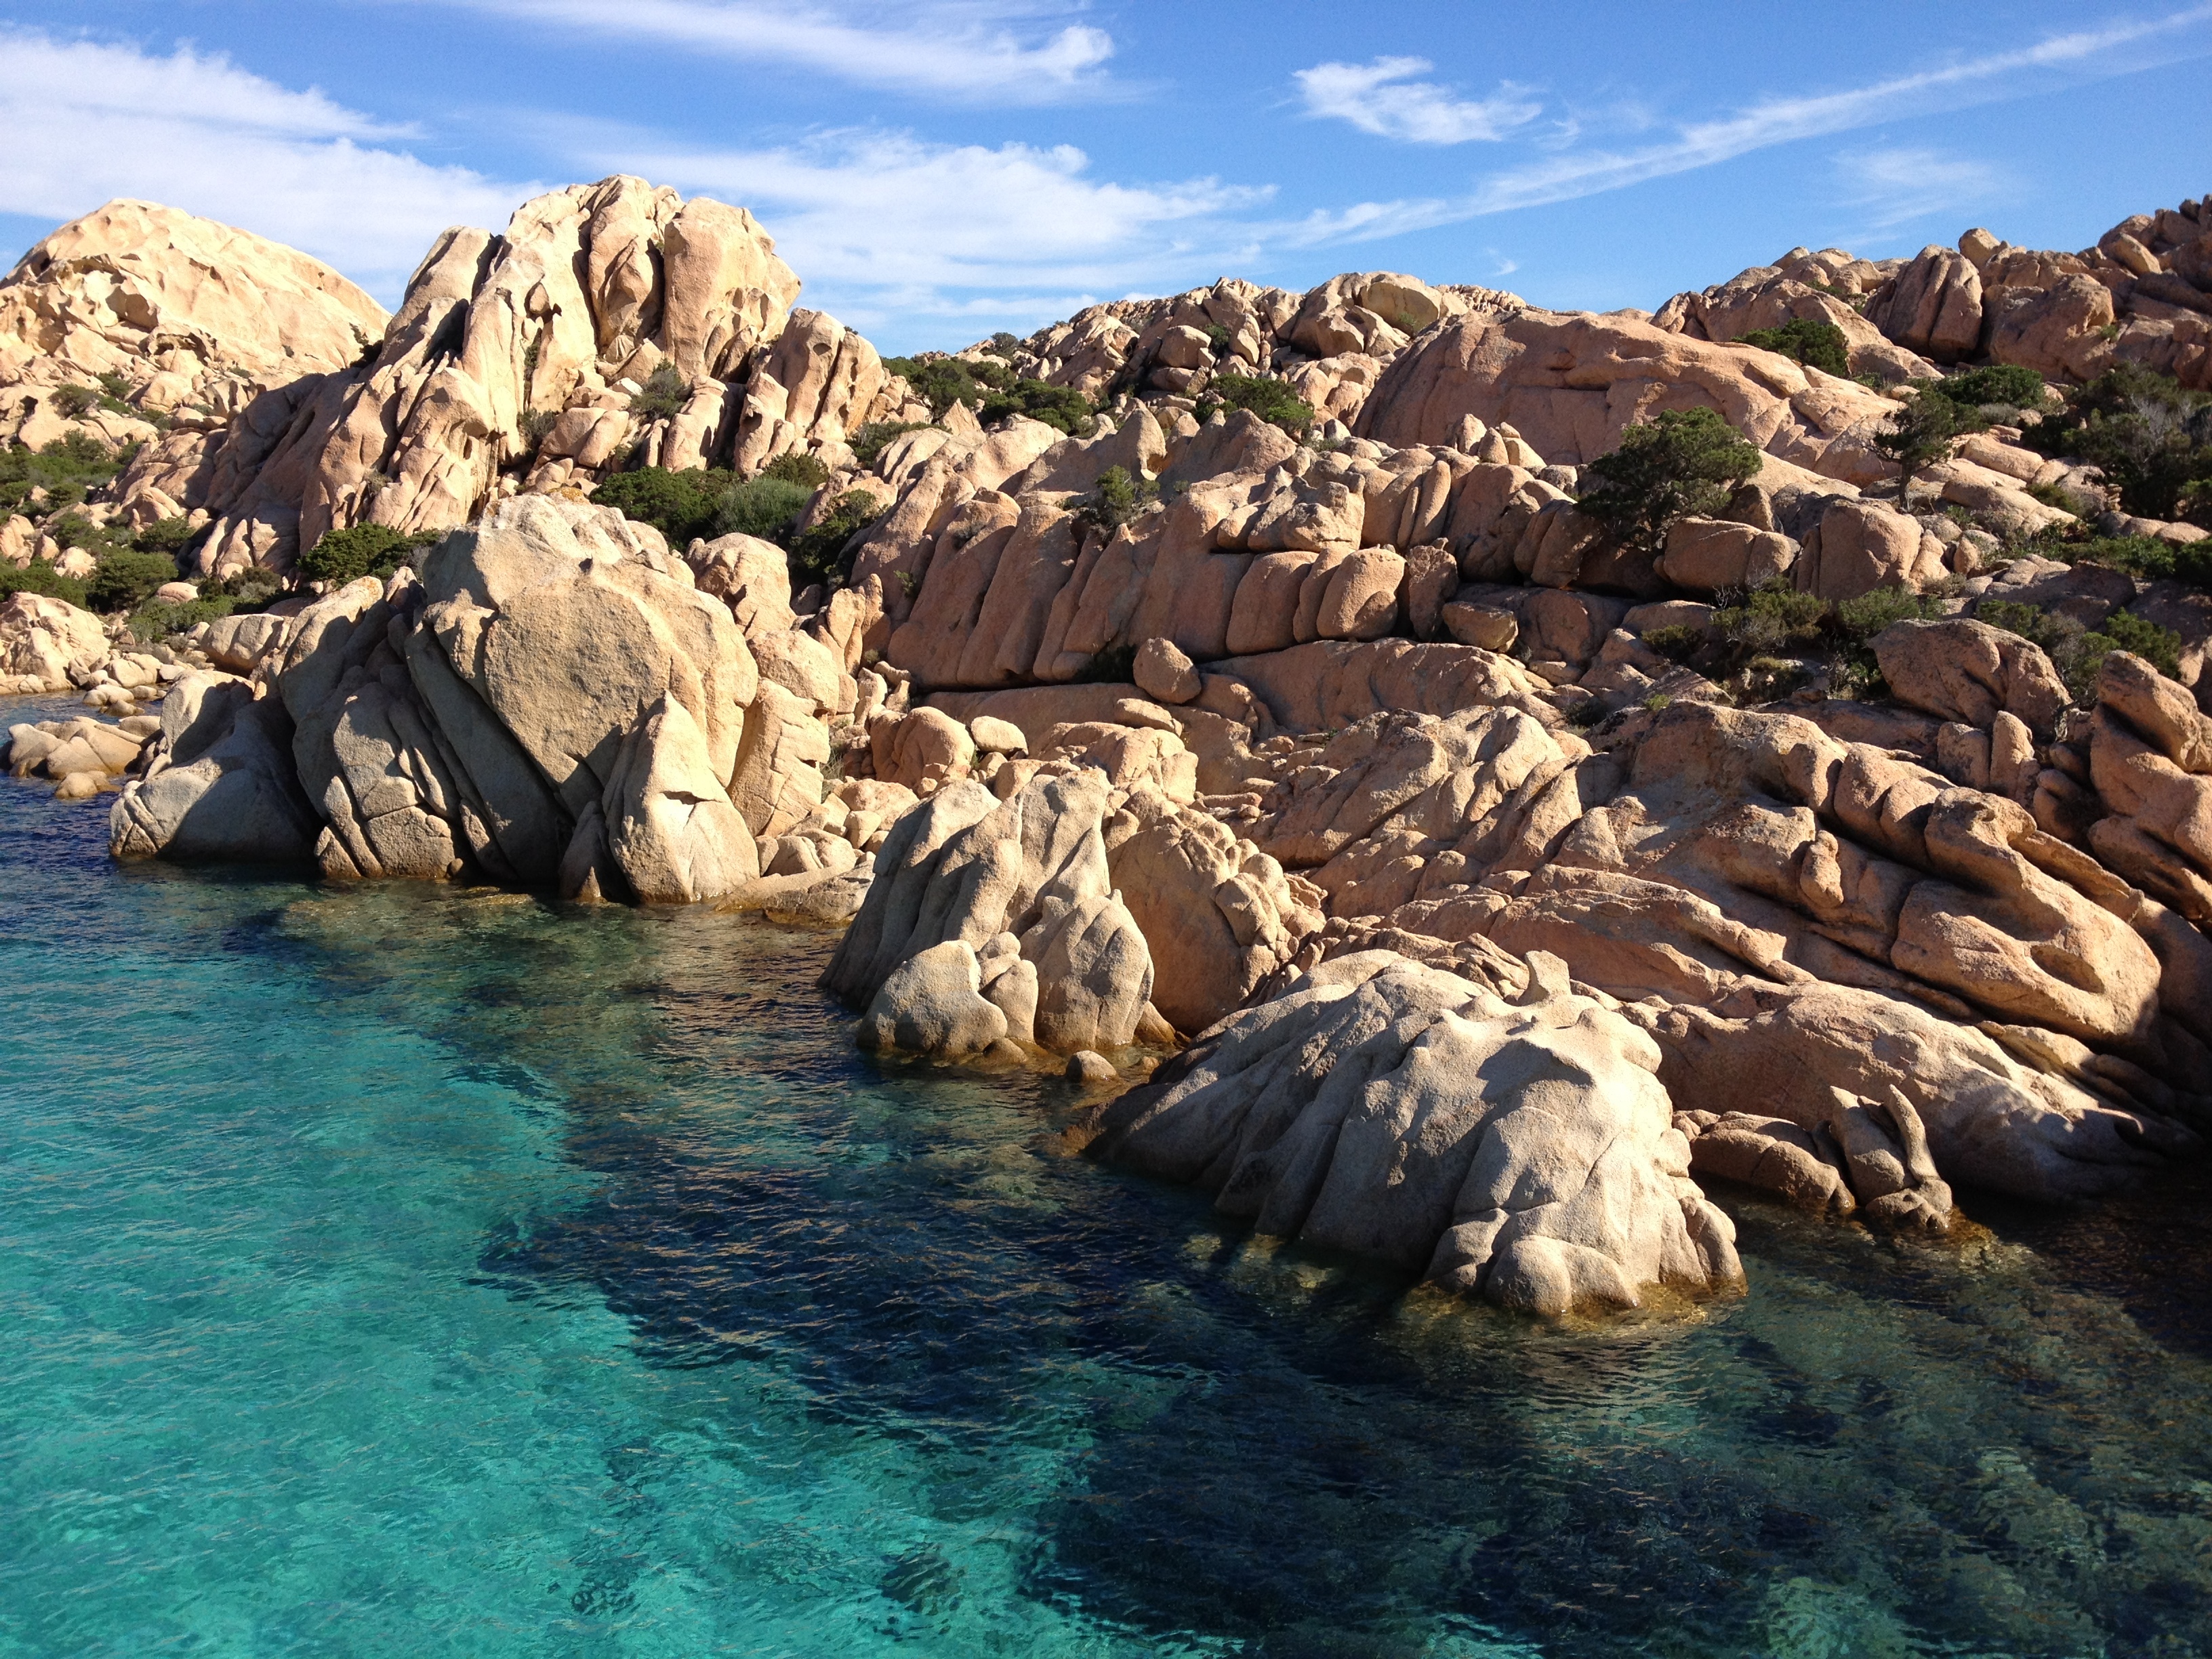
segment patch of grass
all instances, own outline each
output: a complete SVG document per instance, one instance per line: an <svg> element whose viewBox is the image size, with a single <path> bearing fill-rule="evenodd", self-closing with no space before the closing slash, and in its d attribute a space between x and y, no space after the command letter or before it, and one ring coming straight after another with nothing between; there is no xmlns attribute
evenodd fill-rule
<svg viewBox="0 0 2212 1659"><path fill-rule="evenodd" d="M1738 337L1737 343L1778 353L1800 363L1839 377L1849 377L1848 341L1838 325L1818 319L1796 319L1777 327L1755 331Z"/></svg>
<svg viewBox="0 0 2212 1659"><path fill-rule="evenodd" d="M1759 450L1743 440L1714 410L1702 409L1667 412L1627 428L1619 448L1586 465L1580 474L1583 488L1577 503L1582 512L1604 523L1625 543L1655 550L1662 544L1668 529L1680 518L1717 512L1737 487L1756 473L1763 461Z"/></svg>

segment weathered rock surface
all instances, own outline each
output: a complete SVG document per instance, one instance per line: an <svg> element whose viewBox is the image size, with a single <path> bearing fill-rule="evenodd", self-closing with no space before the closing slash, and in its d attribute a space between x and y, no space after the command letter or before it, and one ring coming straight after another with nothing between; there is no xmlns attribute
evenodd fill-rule
<svg viewBox="0 0 2212 1659"><path fill-rule="evenodd" d="M1507 1307L1558 1315L1581 1306L1636 1307L1646 1285L1717 1290L1741 1278L1730 1224L1688 1178L1690 1149L1673 1127L1656 1047L1635 1024L1565 987L1564 965L1540 957L1529 992L1511 1004L1474 983L1379 951L1340 958L1303 976L1278 998L1235 1017L1104 1110L1094 1150L1120 1164L1215 1190L1217 1207L1267 1232L1372 1257Z"/></svg>

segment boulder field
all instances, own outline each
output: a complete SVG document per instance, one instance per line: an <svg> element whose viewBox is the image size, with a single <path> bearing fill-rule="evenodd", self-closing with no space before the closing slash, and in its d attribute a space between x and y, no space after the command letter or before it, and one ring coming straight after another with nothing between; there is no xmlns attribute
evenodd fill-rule
<svg viewBox="0 0 2212 1659"><path fill-rule="evenodd" d="M931 403L854 333L795 304L799 283L745 212L619 177L538 198L501 234L446 232L391 318L304 256L148 204L115 204L46 239L0 288L0 379L33 388L25 422L82 374L119 374L142 413L178 408L88 510L123 524L190 518L204 577L290 568L325 531L367 522L429 535L394 574L312 586L149 647L63 601L21 592L0 608L0 690L82 692L94 714L9 730L9 769L111 802L114 856L312 866L325 878L489 880L587 902L715 905L843 929L824 979L873 1051L1060 1070L1095 1095L1091 1152L1213 1194L1224 1213L1511 1308L1555 1314L1726 1290L1743 1276L1712 1182L1752 1188L1846 1224L1942 1234L1978 1190L2055 1203L2098 1198L2203 1150L2212 1120L2212 599L2179 582L2003 552L2006 538L2106 508L2102 477L1994 420L1900 495L1875 440L1902 406L1886 386L1974 362L2079 381L2124 361L2207 386L2212 217L2200 203L2130 221L2083 254L2033 253L1978 232L1904 262L1802 251L1645 314L1549 313L1496 291L1353 272L1301 295L1230 280L1167 300L1121 302L954 356L1100 402L1087 431ZM793 455L817 464L802 530L864 499L831 584L796 590L784 548L741 533L671 541L587 495L621 466L762 468ZM1715 412L1759 454L1727 505L1635 540L1580 510L1583 471L1657 414ZM1815 663L1771 696L1688 665L1749 589L1826 605L1911 599L1866 635L1867 674ZM2116 648L2074 675L2002 618L2028 603L2091 629L2137 617L2179 641L2165 665ZM1315 411L1303 436L1206 394L1231 376L1273 376ZM1834 325L1854 379L1738 337L1803 319ZM2135 520L2130 532L2189 547L2200 529ZM40 557L37 528L14 519L0 549Z"/></svg>

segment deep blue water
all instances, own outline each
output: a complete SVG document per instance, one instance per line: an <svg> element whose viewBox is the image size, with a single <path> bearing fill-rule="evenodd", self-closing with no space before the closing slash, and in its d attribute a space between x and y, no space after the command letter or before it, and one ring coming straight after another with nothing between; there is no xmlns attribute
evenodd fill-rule
<svg viewBox="0 0 2212 1659"><path fill-rule="evenodd" d="M107 862L105 810L0 781L0 1656L938 1655L1599 1656L2192 1655L2212 1650L2212 1236L2194 1172L2127 1206L2057 1217L1966 1201L1983 1227L1946 1246L1896 1245L1736 1200L1751 1295L1593 1324L1553 1327L1464 1305L1218 1226L1203 1201L1067 1155L1074 1101L1059 1083L870 1063L811 985L830 941L728 917L576 909L493 891L395 884L360 889Z"/></svg>

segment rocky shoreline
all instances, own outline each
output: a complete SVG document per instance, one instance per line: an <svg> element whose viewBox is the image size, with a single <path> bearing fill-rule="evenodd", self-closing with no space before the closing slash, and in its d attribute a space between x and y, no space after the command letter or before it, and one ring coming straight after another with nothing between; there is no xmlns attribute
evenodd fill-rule
<svg viewBox="0 0 2212 1659"><path fill-rule="evenodd" d="M1745 1184L1848 1224L1942 1232L1964 1187L2061 1203L2103 1195L2203 1147L2212 1124L2212 616L2192 523L2122 512L2097 465L2027 441L2118 364L2198 397L2212 371L2212 216L2199 203L2130 221L2081 255L2010 249L1984 233L1885 264L1805 251L1650 313L1550 313L1497 292L1352 273L1300 296L1229 281L891 371L861 337L793 304L799 284L743 211L617 178L540 198L500 236L447 232L389 320L276 250L145 204L116 204L55 234L0 286L18 442L35 453L74 374L117 374L151 422L120 469L84 504L7 521L30 571L65 510L97 530L183 524L198 595L260 572L283 597L140 641L131 625L27 588L0 605L0 690L78 693L97 716L9 730L6 763L77 799L109 790L114 856L313 866L330 880L470 878L591 902L719 905L845 927L825 980L870 1048L1059 1068L1100 1091L1093 1153L1213 1194L1224 1213L1532 1312L1638 1304L1652 1285L1708 1295L1741 1281L1729 1221L1699 1183ZM189 353L91 304L125 284L185 313L173 262L208 247L300 294L325 362L279 380L246 319L208 314ZM1694 411L1747 459L1697 501L1633 528L1599 510L1623 455ZM811 477L781 543L743 531L672 536L673 507L617 481L775 475ZM2060 386L1948 434L1899 487L1893 436L1941 386L1995 368ZM1076 431L931 392L972 374L1097 403ZM360 525L414 538L388 573L312 579L301 561ZM1793 320L1829 328L1846 374L1740 337ZM793 551L825 526L827 568Z"/></svg>

